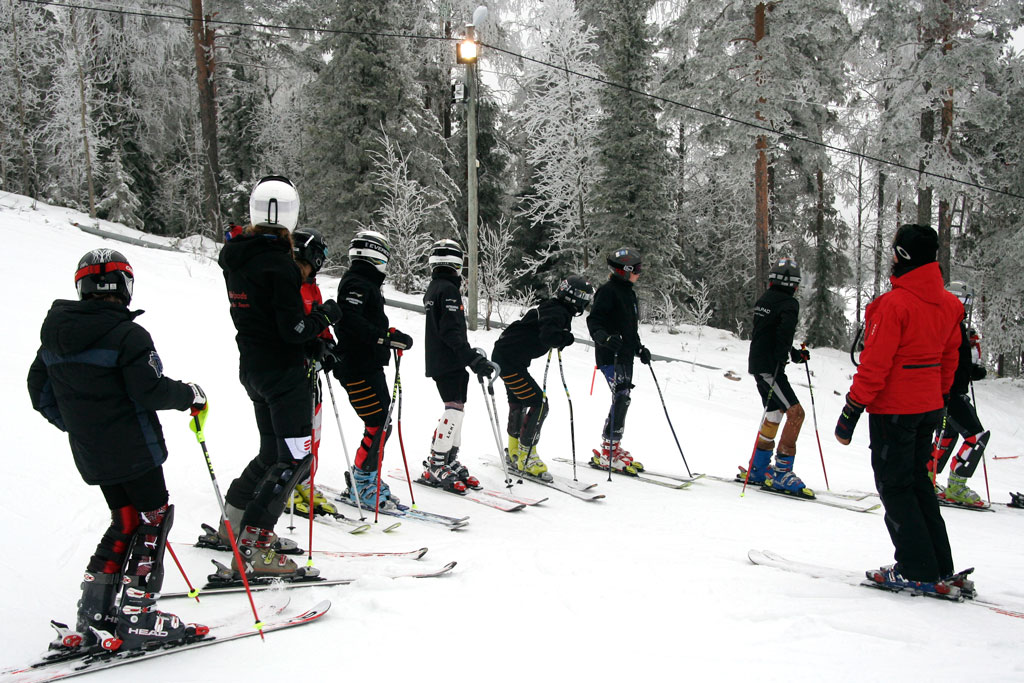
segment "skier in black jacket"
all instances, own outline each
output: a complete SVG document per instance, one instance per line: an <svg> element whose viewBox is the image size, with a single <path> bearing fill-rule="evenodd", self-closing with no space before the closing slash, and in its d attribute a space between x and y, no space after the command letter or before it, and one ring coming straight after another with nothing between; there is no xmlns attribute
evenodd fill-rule
<svg viewBox="0 0 1024 683"><path fill-rule="evenodd" d="M947 405L947 414L937 438L930 467L933 475L941 471L951 456L958 434L964 438L963 444L952 461L946 489L938 491L938 497L957 504L980 507L983 503L979 495L965 483L974 473L983 456L990 434L982 425L969 395L971 381L984 379L987 373L981 359L980 340L975 330L968 328L967 324L974 297L973 288L961 281L953 281L945 288L960 300L965 310L965 320L960 324L961 338L958 363Z"/></svg>
<svg viewBox="0 0 1024 683"><path fill-rule="evenodd" d="M59 637L51 647L59 651L116 649L129 650L180 642L197 633L205 633L206 627L182 623L176 616L155 610L155 602L163 580L163 556L167 536L173 522L173 506L169 504L162 468L168 454L156 410L192 408L205 419L207 399L198 385L182 383L164 376L162 364L149 334L135 320L143 311L128 311L134 284L133 270L121 252L97 248L80 259L75 278L80 301L55 300L41 328L41 344L28 374L28 388L33 407L55 426L67 433L76 466L86 484L99 485L112 515L111 523L88 563L74 632L58 628ZM106 639L112 629L121 643ZM98 639L92 629L105 633ZM123 585L119 606L116 596Z"/></svg>
<svg viewBox="0 0 1024 683"><path fill-rule="evenodd" d="M389 433L384 433L391 403L383 369L389 363L392 350L402 351L412 347L413 342L411 337L389 326L381 290L390 256L390 247L385 237L377 232L366 230L357 233L349 244L350 267L339 283L338 298L344 314L345 326L336 328L338 361L334 369L334 374L346 390L351 405L364 424L364 434L356 453L353 473L346 473L350 496L357 495L361 505L368 508L397 506L399 502L378 474L381 453Z"/></svg>
<svg viewBox="0 0 1024 683"><path fill-rule="evenodd" d="M640 277L642 262L640 254L631 248L621 248L612 253L607 260L611 273L608 280L597 289L587 323L590 334L595 343L595 362L605 378L612 393L612 401L602 434L601 450L594 449L591 464L607 470L610 464L615 470L635 475L643 470L643 465L635 460L621 446L627 412L631 401L630 392L632 388L633 358L638 356L643 364L649 364L651 359L650 351L642 345L638 331L638 304L634 286Z"/></svg>
<svg viewBox="0 0 1024 683"><path fill-rule="evenodd" d="M250 196L250 217L253 223L239 236L227 240L218 259L223 269L239 353L239 378L253 404L260 437L260 451L232 483L225 497L230 521L239 537L239 549L251 574L269 576L299 576L309 573L284 555L276 554L274 527L296 483L303 481L311 465L312 398L310 389L312 366L308 365L304 346L342 316L339 306L329 299L306 316L301 295L301 273L292 255L291 231L298 220L299 198L295 188L284 177L272 176L260 180ZM238 573L237 561L233 560L232 569Z"/></svg>
<svg viewBox="0 0 1024 683"><path fill-rule="evenodd" d="M753 326L748 358L748 372L752 373L765 410L747 478L750 483L774 488L803 497L814 497L813 493L792 471L798 437L805 414L786 376L785 367L788 359L796 363L805 363L809 358L809 351L792 347L799 315L799 301L794 297L800 282L800 269L793 259L784 257L778 259L769 272L769 288L756 302L753 312ZM787 420L781 434L773 468L771 462L777 433L784 414Z"/></svg>
<svg viewBox="0 0 1024 683"><path fill-rule="evenodd" d="M509 407L508 426L510 466L519 472L550 481L546 464L537 456L537 445L543 423L547 415L548 403L543 390L528 373L530 362L555 348L562 349L574 342L571 326L572 318L583 313L593 297L593 287L583 277L572 276L560 282L554 297L545 300L503 331L493 349L492 359L500 368L500 376L505 384Z"/></svg>
<svg viewBox="0 0 1024 683"><path fill-rule="evenodd" d="M470 347L467 335L467 325L460 290L464 253L459 244L451 239L443 239L433 245L429 259L432 270L432 278L423 297L425 312L425 375L434 379L444 406L444 411L433 434L429 460L424 462L425 470L421 478L428 483L459 493L464 493L467 488L480 488L479 482L457 458L461 442L461 430L467 396L469 376L466 370L467 366L481 377L489 377L494 370L485 357Z"/></svg>

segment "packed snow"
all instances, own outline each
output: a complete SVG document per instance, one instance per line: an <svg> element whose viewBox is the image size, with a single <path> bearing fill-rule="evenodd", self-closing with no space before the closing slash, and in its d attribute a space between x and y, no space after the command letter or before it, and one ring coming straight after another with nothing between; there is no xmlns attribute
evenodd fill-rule
<svg viewBox="0 0 1024 683"><path fill-rule="evenodd" d="M422 560L314 558L324 577L361 577L349 587L295 589L287 613L297 613L325 597L334 604L326 618L308 627L162 658L95 675L109 681L225 681L256 675L262 680L495 680L816 680L1022 680L1024 621L971 606L883 593L752 565L746 551L765 548L799 561L861 570L892 562L892 549L880 511L862 514L776 496L704 479L687 490L672 490L618 477L614 481L582 464L598 439L610 396L600 380L592 386L593 350L578 343L562 352L575 418L577 476L608 496L589 503L529 482L514 487L518 494L548 501L510 514L418 486L413 492L421 509L472 517L467 529L455 532L409 519L390 535L376 527L360 537L315 524L315 549L392 550L431 549ZM24 383L39 342L38 329L53 299L75 297L73 274L81 254L98 246L120 249L136 270L134 307L148 311L138 321L152 333L169 377L200 383L211 400L206 439L222 491L257 451L253 411L237 379L237 352L220 270L207 246L194 239L169 252L105 240L73 226L97 224L81 213L0 194L0 234L6 247L8 348L2 362L6 494L0 503L6 549L0 560L0 669L26 662L47 647L50 619L73 622L82 569L110 519L99 489L84 485L74 467L66 437L32 410ZM682 326L677 335L642 327L642 339L653 352L680 360L653 364L690 470L728 476L749 458L762 408L746 367L747 342L721 331ZM807 411L795 471L814 489L825 490L814 413L832 491L872 490L866 420L846 448L831 435L854 369L845 350L812 349L813 406L804 367L788 366L788 374ZM991 513L943 508L957 567L974 566L980 596L1024 611L1024 557L1020 545L1024 512L999 505ZM193 583L203 583L213 557L228 562L228 555L191 547L201 522L216 523L218 511L206 465L184 413L160 413L171 455L164 468L177 519L170 538ZM979 415L992 434L986 473L980 467L970 484L999 504L1024 486L1020 439L1024 386L1017 380L987 379L976 386ZM422 366L423 317L414 312L389 307L391 322L418 342L402 359L403 410L400 425L410 468L420 468L442 405ZM638 364L624 445L651 470L686 473L649 370ZM480 465L497 453L480 389L472 382L463 439L463 460L489 488L501 487L501 469ZM538 451L555 473L572 477L572 466L551 461L572 456L569 411L555 361L547 378L550 410ZM252 624L244 595L165 601L162 605L191 622ZM325 399L319 480L340 487L345 463L329 397ZM350 449L359 438L360 425L336 383L342 427ZM457 559L453 574L436 579L386 579L385 575L436 567ZM289 533L287 514L276 529L306 547L309 526L299 518ZM168 556L164 590L181 590L185 583ZM490 351L499 331L470 332L470 342ZM402 463L398 438L390 440L384 470ZM336 294L337 279L320 278L325 298ZM506 405L500 383L496 387L503 435ZM391 480L392 491L408 502L407 485ZM530 367L538 381L545 374L543 357ZM574 322L576 338L586 338L585 319ZM100 221L101 228L138 233ZM417 301L388 289L387 297Z"/></svg>

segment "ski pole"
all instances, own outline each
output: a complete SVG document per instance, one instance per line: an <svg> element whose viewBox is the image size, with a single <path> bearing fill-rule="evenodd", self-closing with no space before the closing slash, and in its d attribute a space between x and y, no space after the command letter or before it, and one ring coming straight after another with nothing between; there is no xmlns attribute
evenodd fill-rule
<svg viewBox="0 0 1024 683"><path fill-rule="evenodd" d="M982 450L982 458L983 474L985 479L986 489L986 495L990 506L991 504L991 498L987 473L987 461L985 449L984 447ZM970 384L971 394L973 406L976 414L977 410L977 404L972 380Z"/></svg>
<svg viewBox="0 0 1024 683"><path fill-rule="evenodd" d="M561 349L558 349L558 362L561 379L567 399L569 410L570 429L573 470L573 480L578 482L577 475L576 450L574 427L574 419L573 406L570 394L565 377L562 360Z"/></svg>
<svg viewBox="0 0 1024 683"><path fill-rule="evenodd" d="M660 400L667 420L678 449L682 458L689 477L693 477L682 449L670 418L664 398L658 381L652 365L648 364L650 370L657 389Z"/></svg>
<svg viewBox="0 0 1024 683"><path fill-rule="evenodd" d="M333 389L333 384L328 373L326 378L333 409L342 443L342 446L347 468L354 487L354 472L344 436L339 413ZM355 498L357 509L359 512L361 522L366 520L358 495Z"/></svg>
<svg viewBox="0 0 1024 683"><path fill-rule="evenodd" d="M403 459L403 463L410 492L411 506L416 509L416 505L412 485L412 480L410 475L403 441L401 428L402 422L401 418L402 412L402 390L398 365L402 354L401 349L396 349L396 383L398 388L397 425L400 449Z"/></svg>
<svg viewBox="0 0 1024 683"><path fill-rule="evenodd" d="M830 491L822 448L820 441L819 431L816 416L816 408L814 399L813 388L807 359L804 363L808 381L808 385L812 406L812 414L817 442L826 484L826 489ZM801 350L806 350L806 342L801 345Z"/></svg>
<svg viewBox="0 0 1024 683"><path fill-rule="evenodd" d="M166 547L188 587L189 591L187 596L194 598L198 604L199 602L199 591L193 587L170 542L166 540Z"/></svg>
<svg viewBox="0 0 1024 683"><path fill-rule="evenodd" d="M245 564L242 559L230 521L228 517L225 505L214 471L211 459L205 441L203 426L208 405L202 410L191 408L192 421L189 428L194 432L202 450L221 513L230 542L235 560L240 570L241 579L250 603L255 622L254 626L260 632L261 640L266 640L263 631L264 624L260 619L253 599L248 580Z"/></svg>
<svg viewBox="0 0 1024 683"><path fill-rule="evenodd" d="M375 515L374 524L378 523L379 519L381 479L381 470L383 462L383 456L388 433L391 425L391 419L397 400L397 394L399 386L399 381L398 367L401 356L396 349L396 375L388 411L382 428L380 441L378 449L378 456L376 486L375 511Z"/></svg>
<svg viewBox="0 0 1024 683"><path fill-rule="evenodd" d="M758 431L758 435L755 442L744 479L744 484L741 493L741 497L744 497L749 478L757 448L758 439L760 438L760 427L764 422L773 395L778 372L782 365L779 361L773 373L772 380L761 419L759 423Z"/></svg>
<svg viewBox="0 0 1024 683"><path fill-rule="evenodd" d="M512 489L512 481L508 469L508 461L510 457L507 446L502 445L499 433L499 425L493 387L495 381L500 375L501 369L499 365L492 361L487 361L493 370L487 387L485 389L483 377L478 374L477 378L483 394L492 432L501 462L507 488ZM487 359L487 355L484 349L477 347L472 350ZM504 453L504 458L499 454Z"/></svg>
<svg viewBox="0 0 1024 683"><path fill-rule="evenodd" d="M307 567L313 567L313 546L315 494L315 474L318 467L317 413L317 409L320 398L318 368L318 363L314 360L309 369L312 404L311 437L311 454L312 458L309 477L309 496L307 500L309 531ZM292 508L294 511L294 489L292 499Z"/></svg>
<svg viewBox="0 0 1024 683"><path fill-rule="evenodd" d="M596 373L598 369L598 365L595 365L592 374L592 381L590 387L590 394L592 397L593 393L594 385L596 377Z"/></svg>

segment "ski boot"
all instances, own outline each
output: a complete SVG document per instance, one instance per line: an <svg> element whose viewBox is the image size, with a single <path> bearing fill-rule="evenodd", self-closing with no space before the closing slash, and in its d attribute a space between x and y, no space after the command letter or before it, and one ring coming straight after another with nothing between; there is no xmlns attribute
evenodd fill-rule
<svg viewBox="0 0 1024 683"><path fill-rule="evenodd" d="M896 592L908 590L916 594L929 595L954 600L962 600L963 597L959 588L944 581L926 582L909 580L903 577L895 565L888 565L875 570L866 571L866 577L880 587Z"/></svg>
<svg viewBox="0 0 1024 683"><path fill-rule="evenodd" d="M274 550L271 544L274 535L272 531L247 524L238 538L238 549L244 563L246 574L252 578L277 578L289 580L315 575L310 572L320 573L314 568L299 568L294 561ZM227 568L215 561L219 571L210 577L211 581L224 580L233 580L241 573L237 558L233 558L230 570L224 572Z"/></svg>
<svg viewBox="0 0 1024 683"><path fill-rule="evenodd" d="M376 508L377 502L377 470L366 472L355 466L355 478L354 483L351 473L346 470L345 477L348 488L345 495L355 500L358 495L359 502L364 509L372 510ZM380 484L380 493L379 504L382 509L396 509L400 504L399 499L391 494L390 489L386 482L381 479Z"/></svg>
<svg viewBox="0 0 1024 683"><path fill-rule="evenodd" d="M606 439L602 441L601 451L593 450L592 464L602 469L608 470L610 460L612 468L616 471L635 476L639 474L643 467L633 461L628 452L622 449L618 441L610 441Z"/></svg>
<svg viewBox="0 0 1024 683"><path fill-rule="evenodd" d="M467 488L476 489L482 488L478 479L470 474L468 468L458 460L458 447L453 447L449 452L447 456L447 464L465 485Z"/></svg>
<svg viewBox="0 0 1024 683"><path fill-rule="evenodd" d="M966 485L967 478L950 472L947 487L939 496L948 501L962 505L969 506L981 506L982 502L979 495Z"/></svg>
<svg viewBox="0 0 1024 683"><path fill-rule="evenodd" d="M297 512L304 515L308 515L309 511L310 487L308 481L296 485L293 493L292 504ZM338 514L337 508L325 498L321 491L314 488L313 495L313 499L314 513L322 515L334 515Z"/></svg>
<svg viewBox="0 0 1024 683"><path fill-rule="evenodd" d="M48 652L43 656L43 660L57 660L98 649L101 641L113 637L112 632L116 628L118 617L115 599L121 584L121 575L87 571L81 586L82 596L78 603L78 610L75 629L70 629L68 625L51 620L51 626L56 630L57 636L48 646Z"/></svg>
<svg viewBox="0 0 1024 683"><path fill-rule="evenodd" d="M968 599L974 599L976 596L975 582L967 577L974 571L973 567L960 571L942 579L944 583L954 586L960 590L961 594Z"/></svg>
<svg viewBox="0 0 1024 683"><path fill-rule="evenodd" d="M518 472L522 473L547 481L553 481L553 477L548 472L547 465L541 460L537 454L536 446L529 446L519 441L517 450L514 452L510 452L510 460L509 464L512 470Z"/></svg>
<svg viewBox="0 0 1024 683"><path fill-rule="evenodd" d="M1018 493L1010 492L1011 501L1007 505L1014 508L1024 509L1024 493L1016 492Z"/></svg>
<svg viewBox="0 0 1024 683"><path fill-rule="evenodd" d="M224 519L221 520L217 529L207 524L201 524L204 533L198 537L195 547L204 547L224 551L231 551L231 540ZM303 550L291 539L279 537L271 530L271 547L277 552L283 554L302 554ZM228 503L225 507L231 527L237 537L241 529L241 522L244 511Z"/></svg>
<svg viewBox="0 0 1024 683"><path fill-rule="evenodd" d="M792 471L795 456L788 456L775 453L775 465L766 472L766 476L762 487L805 498L814 498L814 492L805 486L803 481Z"/></svg>
<svg viewBox="0 0 1024 683"><path fill-rule="evenodd" d="M764 484L768 473L771 469L771 460L773 451L764 449L755 450L751 468L748 477L742 473L736 476L738 481L745 481L750 485L754 485L759 486Z"/></svg>
<svg viewBox="0 0 1024 683"><path fill-rule="evenodd" d="M465 494L467 489L465 484L451 467L447 463L446 453L432 452L431 457L423 463L425 469L421 477L421 481L429 485L459 494Z"/></svg>
<svg viewBox="0 0 1024 683"><path fill-rule="evenodd" d="M169 645L176 645L190 642L207 634L209 630L206 626L195 624L185 624L175 615L156 610L155 605L159 593L148 593L143 589L128 584L123 592L116 632L117 642L103 643L104 649L125 650L150 650Z"/></svg>

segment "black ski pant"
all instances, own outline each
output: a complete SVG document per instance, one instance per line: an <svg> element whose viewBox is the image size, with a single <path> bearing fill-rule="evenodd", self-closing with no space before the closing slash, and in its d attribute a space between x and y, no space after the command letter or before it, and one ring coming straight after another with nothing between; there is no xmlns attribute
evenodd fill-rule
<svg viewBox="0 0 1024 683"><path fill-rule="evenodd" d="M965 439L978 434L984 431L976 410L969 397L965 394L954 394L950 397L947 407L947 415L944 428L939 436L939 442L942 448L936 468L936 472L942 472L955 447L958 434ZM980 444L981 448L976 447L978 454L971 453L971 464L965 468L964 472L960 472L954 461L953 471L960 476L972 476L980 458L980 453L985 444Z"/></svg>
<svg viewBox="0 0 1024 683"><path fill-rule="evenodd" d="M364 472L373 472L378 470L382 445L390 435L390 429L384 430L391 404L391 400L383 368L378 368L362 374L335 374L347 393L350 404L364 424L364 433L355 454L354 466Z"/></svg>
<svg viewBox="0 0 1024 683"><path fill-rule="evenodd" d="M312 456L304 455L310 451L312 435L312 396L310 380L305 367L296 366L288 368L265 371L244 370L240 371L240 380L252 401L260 440L259 452L229 487L225 499L228 504L245 510L242 524L271 530L283 510L289 494L295 483L302 481L308 474Z"/></svg>
<svg viewBox="0 0 1024 683"><path fill-rule="evenodd" d="M921 414L901 415L871 414L869 419L872 462L876 486L885 510L885 522L894 546L897 569L906 579L932 582L952 574L954 569L949 541L928 469L932 448L932 436L942 420L942 410L936 410Z"/></svg>
<svg viewBox="0 0 1024 683"><path fill-rule="evenodd" d="M141 522L140 513L159 510L169 502L162 467L157 467L129 481L118 484L100 486L102 492L111 513L111 522L87 565L87 571L108 574L118 574L123 571L134 535Z"/></svg>
<svg viewBox="0 0 1024 683"><path fill-rule="evenodd" d="M495 360L502 368L501 378L505 386L509 407L507 430L508 435L519 439L521 446L528 450L538 443L541 430L548 411L548 403L542 388L530 375L526 367L502 366L500 360Z"/></svg>
<svg viewBox="0 0 1024 683"><path fill-rule="evenodd" d="M606 380L612 393L612 400L602 433L604 439L610 441L620 441L623 435L626 417L631 400L630 394L632 388L633 364L631 359L625 363L621 362L614 365L604 365L599 368Z"/></svg>

